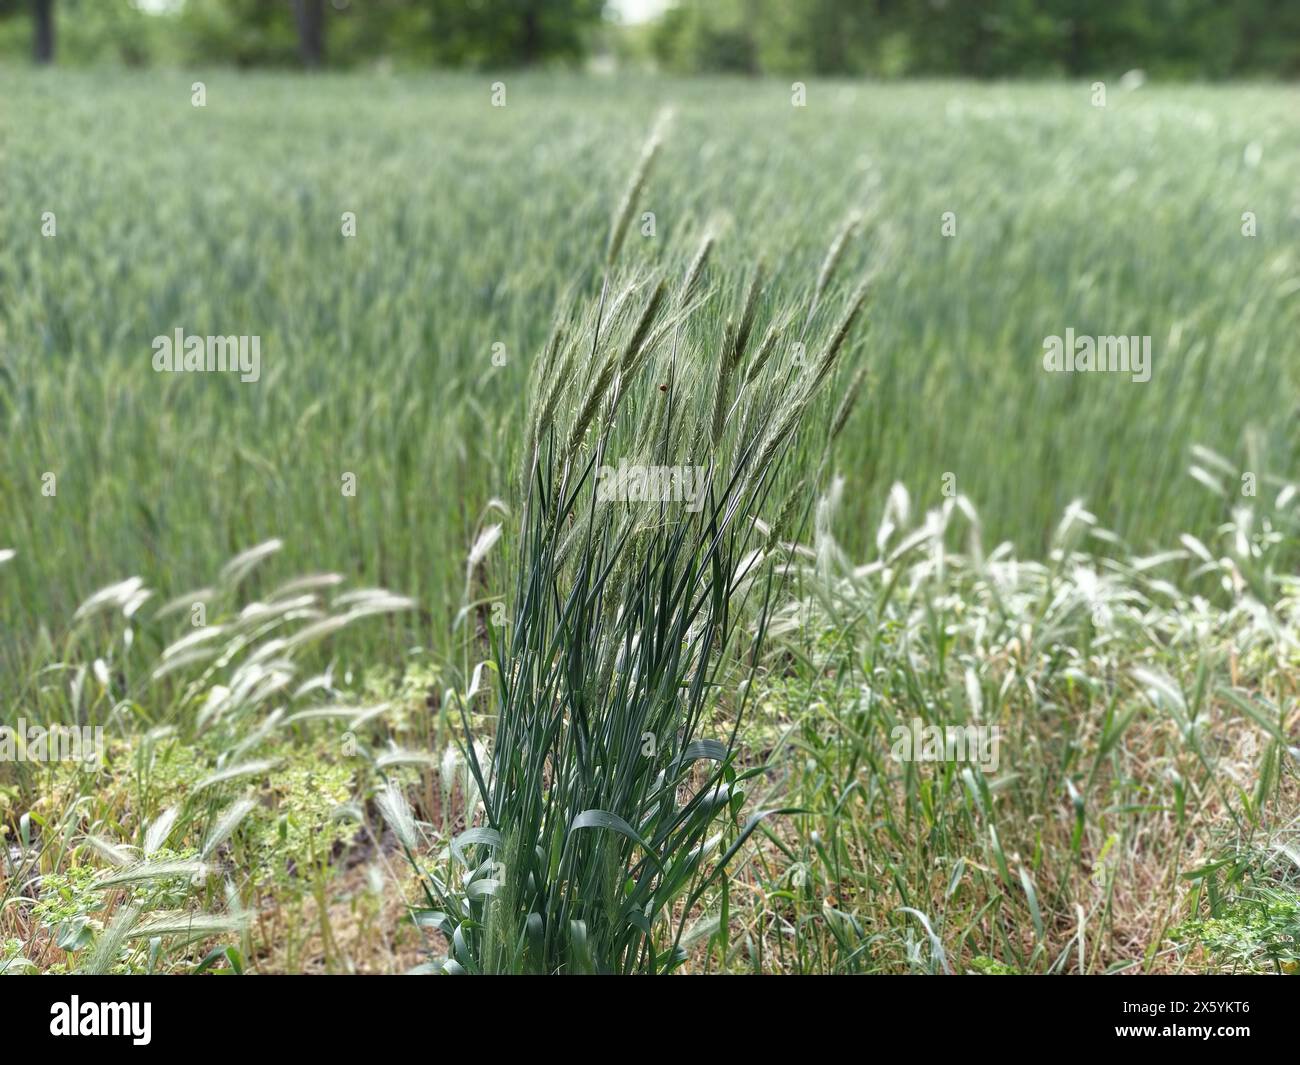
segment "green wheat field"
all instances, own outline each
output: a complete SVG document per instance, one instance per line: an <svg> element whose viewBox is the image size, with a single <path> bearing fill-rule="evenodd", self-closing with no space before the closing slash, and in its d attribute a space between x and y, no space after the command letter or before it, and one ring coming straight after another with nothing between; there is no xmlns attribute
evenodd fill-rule
<svg viewBox="0 0 1300 1065"><path fill-rule="evenodd" d="M0 71L0 718L14 750L0 761L0 969L15 972L1295 972L1300 958L1300 95L1293 87L1110 87L1101 107L1090 84L808 83L803 107L783 81L608 79L581 75L422 76ZM1044 340L1066 334L1150 336L1151 377L1044 370ZM259 375L154 372L154 338L175 333L259 337ZM622 460L708 470L701 501L601 501L599 471ZM996 762L897 756L898 738L929 729L998 738ZM97 758L52 760L33 753L32 725L103 729Z"/></svg>

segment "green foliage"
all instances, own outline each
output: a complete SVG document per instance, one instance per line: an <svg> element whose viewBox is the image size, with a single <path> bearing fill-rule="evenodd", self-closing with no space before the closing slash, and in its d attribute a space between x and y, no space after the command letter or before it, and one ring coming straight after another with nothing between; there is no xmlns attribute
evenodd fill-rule
<svg viewBox="0 0 1300 1065"><path fill-rule="evenodd" d="M1221 77L1255 74L1292 77L1300 72L1300 13L1292 6L1257 0L1226 5L1210 0L1121 0L1100 4L1066 0L998 0L892 3L874 0L680 0L652 28L648 47L662 66L684 72L721 71L799 75L905 75L986 77L1115 75L1136 67L1170 77Z"/></svg>
<svg viewBox="0 0 1300 1065"><path fill-rule="evenodd" d="M97 872L92 866L75 866L65 872L46 876L42 885L42 898L33 908L33 916L47 926L54 926L83 917L98 910L103 902L103 896L95 889L94 882Z"/></svg>
<svg viewBox="0 0 1300 1065"><path fill-rule="evenodd" d="M651 24L622 27L602 17L604 0L318 0L326 65L340 68L382 62L489 68L578 61L610 45L620 56L650 58L663 69L685 72L763 73L790 76L1102 76L1140 67L1162 77L1296 76L1300 71L1300 10L1275 0L1109 0L1104 4L1072 0L678 0ZM54 0L58 63L79 64L116 60L128 65L177 62L240 66L298 66L304 59L292 0L187 0L160 14L147 14L131 0ZM5 0L0 5L0 54L27 55L31 36L27 0Z"/></svg>
<svg viewBox="0 0 1300 1065"><path fill-rule="evenodd" d="M1200 944L1219 964L1235 970L1258 971L1280 971L1293 975L1300 966L1300 894L1295 891L1262 891L1254 897L1223 905L1219 916L1185 922L1171 931L1170 936L1181 941Z"/></svg>
<svg viewBox="0 0 1300 1065"><path fill-rule="evenodd" d="M186 61L193 63L219 63L242 67L296 65L298 61L298 37L290 3L259 0L186 0L178 15L172 16L174 31Z"/></svg>
<svg viewBox="0 0 1300 1065"><path fill-rule="evenodd" d="M175 50L168 21L147 14L132 0L54 0L56 35L56 61L70 66L113 66L141 67L175 58ZM31 0L10 0L0 6L0 59L27 59L32 48Z"/></svg>
<svg viewBox="0 0 1300 1065"><path fill-rule="evenodd" d="M832 537L839 485L821 503L802 581L803 599L779 612L772 625L772 661L786 676L767 682L751 730L788 802L809 812L791 832L767 834L777 853L754 858L765 900L750 954L772 952L786 972L981 972L1102 972L1115 965L1152 967L1166 939L1184 947L1198 941L1223 959L1271 958L1285 970L1293 958L1294 887L1283 872L1246 879L1250 864L1201 863L1224 831L1263 841L1291 830L1300 750L1284 728L1289 680L1300 666L1300 580L1276 572L1277 538L1238 539L1239 528L1294 527L1300 512L1294 488L1244 506L1208 547L1185 535L1184 548L1140 558L1117 554L1113 536L1075 505L1058 525L1046 564L985 550L978 514L959 496L920 519L901 488L893 491L870 563L854 567ZM973 757L918 759L897 745L913 724L999 729L996 765L982 765ZM1210 909L1209 922L1183 924L1189 880ZM1161 882L1136 901L1122 898L1139 874L1148 883L1153 869ZM1200 593L1221 582L1233 599L1213 607ZM1143 922L1146 953L1136 957L1129 943L1135 921ZM1294 847L1269 852L1274 869L1294 859ZM1217 458L1196 448L1199 462Z"/></svg>
<svg viewBox="0 0 1300 1065"><path fill-rule="evenodd" d="M427 25L419 39L428 41L433 60L438 64L495 67L533 64L546 60L573 60L583 55L588 43L585 35L599 21L604 0L496 0L492 2L466 3L461 0L434 0L428 6Z"/></svg>
<svg viewBox="0 0 1300 1065"><path fill-rule="evenodd" d="M325 63L339 68L390 60L426 67L431 65L505 68L544 63L570 63L586 55L601 21L603 0L359 0L347 3L319 0ZM186 0L155 14L146 13L132 0L54 0L57 62L68 66L116 60L126 65L182 63L242 67L297 67L303 59L293 0ZM27 56L31 47L30 2L0 4L0 54Z"/></svg>
<svg viewBox="0 0 1300 1065"><path fill-rule="evenodd" d="M318 751L301 752L295 762L275 772L265 793L269 801L258 805L242 838L246 849L239 856L258 886L269 883L288 884L293 878L308 876L325 868L337 852L341 852L353 842L361 828L357 822L341 815L341 809L354 798L356 787L353 767L340 763L331 764Z"/></svg>
<svg viewBox="0 0 1300 1065"><path fill-rule="evenodd" d="M274 950L293 968L304 945L303 910L314 905L326 966L345 963L328 918L329 888L364 831L366 793L384 776L410 788L419 766L395 746L412 727L426 736L423 714L414 726L408 706L363 703L335 687L329 671L294 683L298 707L266 707L293 678L296 657L348 627L413 605L380 589L342 590L340 575L318 574L270 590L264 599L249 601L253 572L276 549L274 542L240 554L208 586L172 603L150 604L148 620L136 612L152 596L135 580L120 582L87 599L60 640L61 657L36 670L20 711L54 719L98 721L108 734L102 759L88 767L66 761L32 767L4 789L3 834L15 844L0 850L0 923L16 919L35 943L18 967L41 956L43 971L204 971L218 965L239 972L249 951L258 965ZM399 701L423 701L438 671L418 662L402 682L389 669L367 681L367 689ZM269 903L276 916L256 925L261 941L250 941L248 914ZM207 607L206 625L194 626L190 608L197 601ZM392 707L398 711L379 744L381 717ZM178 638L162 645L155 638L169 630ZM281 913L295 915L286 929Z"/></svg>
<svg viewBox="0 0 1300 1065"><path fill-rule="evenodd" d="M1300 972L1300 853L1295 846L1294 825L1267 849L1258 847L1233 853L1190 871L1186 876L1193 883L1192 916L1169 931L1168 938L1183 947L1200 946L1215 964L1233 972L1267 972L1294 975Z"/></svg>
<svg viewBox="0 0 1300 1065"><path fill-rule="evenodd" d="M498 68L576 60L585 53L593 27L600 22L602 0L494 0L469 4L461 0L366 0L345 5L322 4L326 61L330 66L346 67L382 59L395 59L409 64ZM189 62L250 66L288 66L300 63L299 34L290 3L261 0L187 0L170 28Z"/></svg>
<svg viewBox="0 0 1300 1065"><path fill-rule="evenodd" d="M984 956L978 956L972 959L970 967L973 973L984 975L1020 975L1019 970L995 959Z"/></svg>

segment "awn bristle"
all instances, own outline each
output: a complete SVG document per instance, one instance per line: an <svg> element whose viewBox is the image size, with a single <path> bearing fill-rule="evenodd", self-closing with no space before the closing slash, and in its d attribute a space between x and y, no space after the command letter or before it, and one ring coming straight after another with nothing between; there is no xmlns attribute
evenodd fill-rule
<svg viewBox="0 0 1300 1065"><path fill-rule="evenodd" d="M710 425L710 439L712 447L716 450L721 440L725 426L730 380L736 361L734 353L738 346L736 340L737 330L732 320L728 319L724 331L724 338L715 388Z"/></svg>
<svg viewBox="0 0 1300 1065"><path fill-rule="evenodd" d="M807 486L805 478L800 478L791 490L770 529L767 544L768 549L779 543L789 530L801 505L807 502L804 498Z"/></svg>
<svg viewBox="0 0 1300 1065"><path fill-rule="evenodd" d="M605 264L607 270L617 258L623 242L638 200L642 192L650 170L661 147L663 131L671 114L662 111L644 147L613 221L607 246Z"/></svg>
<svg viewBox="0 0 1300 1065"><path fill-rule="evenodd" d="M861 366L856 370L832 419L829 439L833 441L839 434L845 426L860 395L866 376L866 366Z"/></svg>
<svg viewBox="0 0 1300 1065"><path fill-rule="evenodd" d="M769 328L745 377L745 384L749 385L758 377L774 350L781 331L777 324L773 323Z"/></svg>
<svg viewBox="0 0 1300 1065"><path fill-rule="evenodd" d="M700 246L688 267L680 293L679 301L683 306L690 300L694 289L707 263L716 237L710 229L705 234L701 241Z"/></svg>
<svg viewBox="0 0 1300 1065"><path fill-rule="evenodd" d="M549 380L547 384L534 422L528 449L530 457L537 442L550 426L571 367L571 350L567 349L557 364L556 353L564 343L566 331L562 324L557 323L548 343L544 357Z"/></svg>
<svg viewBox="0 0 1300 1065"><path fill-rule="evenodd" d="M784 412L764 438L750 476L761 474L771 463L779 449L801 421L816 392L832 369L857 316L865 302L866 288L865 283L857 289L819 361L809 382L787 406Z"/></svg>
<svg viewBox="0 0 1300 1065"><path fill-rule="evenodd" d="M855 213L850 215L835 237L820 268L809 310L809 321L819 304L820 300L843 256L848 241L861 223L860 216Z"/></svg>
<svg viewBox="0 0 1300 1065"><path fill-rule="evenodd" d="M864 283L858 287L816 367L814 376L809 386L809 392L818 387L832 368L853 325L854 321L864 304L868 286Z"/></svg>
<svg viewBox="0 0 1300 1065"><path fill-rule="evenodd" d="M608 394L618 374L626 374L635 369L646 346L646 341L667 289L662 279L656 286L645 306L621 358L616 358L612 352L604 360L584 399L566 445L566 460L570 460L575 456L603 398Z"/></svg>
<svg viewBox="0 0 1300 1065"><path fill-rule="evenodd" d="M745 354L753 327L759 298L761 294L764 274L764 264L760 261L756 268L747 290L740 321L735 334L732 356L733 366L738 365Z"/></svg>
<svg viewBox="0 0 1300 1065"><path fill-rule="evenodd" d="M666 283L661 279L656 285L633 333L620 364L620 371L625 374L629 373L637 363L640 355L647 347L646 340L666 294Z"/></svg>

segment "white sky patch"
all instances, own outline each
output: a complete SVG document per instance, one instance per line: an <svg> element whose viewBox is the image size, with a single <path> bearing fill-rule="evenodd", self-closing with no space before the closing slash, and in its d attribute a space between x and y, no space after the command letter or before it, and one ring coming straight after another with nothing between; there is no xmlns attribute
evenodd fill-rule
<svg viewBox="0 0 1300 1065"><path fill-rule="evenodd" d="M623 24L635 24L647 22L661 15L670 5L670 0L609 0L609 9Z"/></svg>

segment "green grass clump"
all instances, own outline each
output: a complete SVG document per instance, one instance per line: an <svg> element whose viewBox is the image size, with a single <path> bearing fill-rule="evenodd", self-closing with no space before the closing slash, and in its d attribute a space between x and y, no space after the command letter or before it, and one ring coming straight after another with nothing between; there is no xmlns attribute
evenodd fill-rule
<svg viewBox="0 0 1300 1065"><path fill-rule="evenodd" d="M1044 562L1018 559L1006 543L988 548L974 506L960 496L918 519L901 488L892 493L872 561L854 566L832 535L841 485L834 485L818 509L813 545L802 553L801 595L780 610L771 627L772 669L752 721L766 738L775 794L805 812L788 824L767 826L745 876L765 899L745 954L757 967L789 972L967 972L1095 973L1125 969L1160 972L1203 967L1185 948L1200 941L1214 956L1289 962L1293 950L1280 927L1289 912L1277 891L1292 890L1300 749L1295 740L1296 677L1300 672L1300 584L1279 550L1300 528L1295 485L1281 482L1248 508L1224 499L1225 521L1206 542L1184 533L1177 548L1146 556L1129 555L1087 510L1069 507ZM981 766L972 756L923 761L895 757L897 729L925 727L997 729L998 764ZM1224 884L1222 849L1267 849L1274 874L1249 906L1236 906L1244 874ZM1187 923L1205 905L1214 924ZM1193 461L1226 460L1197 448Z"/></svg>
<svg viewBox="0 0 1300 1065"><path fill-rule="evenodd" d="M512 609L504 631L490 626L492 685L483 695L495 724L488 755L480 757L467 728L465 750L479 790L481 818L450 842L447 862L426 877L432 912L424 916L451 944L444 972L668 972L688 960L683 941L697 905L768 811L755 811L740 825L747 779L737 738L786 562L759 516L794 498L782 465L828 433L819 393L837 369L864 298L860 292L814 334L820 355L805 366L784 352L747 383L741 377L762 291L760 273L752 273L734 322L724 309L728 293L705 278L703 250L679 278L618 279L612 259L595 308L566 311L537 374L525 438L534 442L526 464ZM694 488L606 496L608 471L629 460L640 468L693 471ZM628 212L616 213L609 248L618 249ZM653 141L629 187L640 189Z"/></svg>
<svg viewBox="0 0 1300 1065"><path fill-rule="evenodd" d="M377 623L412 604L380 589L346 589L340 576L326 573L257 588L279 544L272 542L242 553L224 566L212 584L160 603L137 577L108 586L81 605L67 629L45 639L45 663L27 677L14 704L14 715L34 724L75 721L103 730L103 745L89 761L6 762L0 802L0 941L21 944L0 961L2 971L153 973L203 972L214 966L233 971L353 970L360 965L389 971L400 965L395 931L378 926L385 896L401 911L400 870L388 880L380 819L368 811L376 791L391 782L419 795L430 793L431 758L413 747L433 743L425 705L437 672L413 661L403 684L375 677L351 687L330 668L311 674L305 661L348 626ZM414 928L403 951L414 963L420 934ZM366 869L365 880L342 883L353 866ZM353 900L344 913L338 895Z"/></svg>
<svg viewBox="0 0 1300 1065"><path fill-rule="evenodd" d="M1189 874L1197 887L1193 907L1194 916L1169 931L1170 941L1201 948L1216 966L1227 972L1300 974L1300 854L1291 838L1283 837L1267 849L1245 850L1211 862Z"/></svg>

